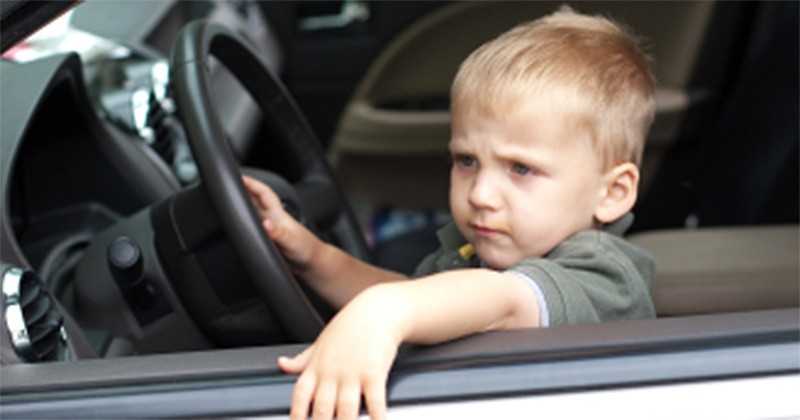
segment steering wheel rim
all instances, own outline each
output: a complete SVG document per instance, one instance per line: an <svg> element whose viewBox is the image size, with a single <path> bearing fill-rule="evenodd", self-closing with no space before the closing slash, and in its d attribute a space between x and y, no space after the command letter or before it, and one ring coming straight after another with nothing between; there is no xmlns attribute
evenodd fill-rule
<svg viewBox="0 0 800 420"><path fill-rule="evenodd" d="M230 149L226 135L213 107L208 72L209 59L212 55L235 76L256 102L279 139L283 140L301 161L304 183L329 186L336 202L347 203L336 184L319 145L298 108L283 86L245 42L221 25L205 21L196 21L187 25L178 36L171 58L172 81L179 112L186 129L203 188L207 192L223 231L232 243L251 282L289 334L301 341L312 341L324 325L323 320L305 295L274 244L263 229L241 180L240 168ZM342 203L342 209L333 210L332 229L339 232L345 248L363 258L367 255L366 246L358 233L357 224L348 208Z"/></svg>

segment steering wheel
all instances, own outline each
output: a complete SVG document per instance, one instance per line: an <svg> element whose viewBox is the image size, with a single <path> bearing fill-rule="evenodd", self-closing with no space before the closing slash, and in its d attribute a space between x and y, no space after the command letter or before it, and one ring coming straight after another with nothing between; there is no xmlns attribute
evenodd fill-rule
<svg viewBox="0 0 800 420"><path fill-rule="evenodd" d="M186 128L190 145L201 179L200 184L224 233L232 244L247 276L285 331L298 340L309 341L316 337L323 324L322 318L306 296L275 246L264 230L241 180L241 169L230 148L229 143L214 108L209 79L209 60L212 55L236 77L260 108L267 123L275 135L270 141L277 141L291 156L300 173L299 180L292 184L275 174L267 175L267 182L281 197L290 212L306 224L329 234L334 242L355 257L365 259L368 253L360 228L335 180L321 147L301 112L276 76L271 73L255 51L235 34L221 25L204 21L195 21L187 25L178 36L171 58L172 81L179 114Z"/></svg>

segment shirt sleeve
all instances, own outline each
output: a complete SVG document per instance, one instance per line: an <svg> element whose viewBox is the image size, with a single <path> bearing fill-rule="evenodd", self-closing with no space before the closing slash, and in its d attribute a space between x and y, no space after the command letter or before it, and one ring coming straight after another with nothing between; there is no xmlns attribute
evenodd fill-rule
<svg viewBox="0 0 800 420"><path fill-rule="evenodd" d="M518 276L527 282L534 292L536 296L540 314L539 312L540 327L550 327L550 322L549 311L547 301L541 288L535 280L525 273L512 269L505 271L508 273Z"/></svg>
<svg viewBox="0 0 800 420"><path fill-rule="evenodd" d="M593 323L617 320L655 317L655 312L650 294L649 279L653 274L652 259L643 254L639 256L635 250L622 239L595 232L587 232L565 241L546 257L523 260L509 269L522 274L533 280L540 290L546 302L550 325Z"/></svg>

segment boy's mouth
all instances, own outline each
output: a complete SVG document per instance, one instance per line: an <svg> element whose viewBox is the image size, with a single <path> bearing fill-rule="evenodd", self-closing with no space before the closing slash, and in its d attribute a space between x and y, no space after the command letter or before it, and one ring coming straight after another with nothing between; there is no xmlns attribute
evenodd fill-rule
<svg viewBox="0 0 800 420"><path fill-rule="evenodd" d="M492 227L476 224L471 224L470 226L477 237L488 238L494 237L503 233L501 230Z"/></svg>

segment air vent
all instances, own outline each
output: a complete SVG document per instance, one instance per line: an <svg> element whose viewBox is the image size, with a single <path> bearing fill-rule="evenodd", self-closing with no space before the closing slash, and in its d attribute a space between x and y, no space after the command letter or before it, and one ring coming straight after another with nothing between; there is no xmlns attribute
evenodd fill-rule
<svg viewBox="0 0 800 420"><path fill-rule="evenodd" d="M63 360L67 358L68 354L66 331L63 327L63 318L55 305L51 296L38 276L33 271L26 271L19 268L10 268L4 274L2 280L2 291L5 310L5 323L15 350L20 357L27 362L37 362Z"/></svg>
<svg viewBox="0 0 800 420"><path fill-rule="evenodd" d="M166 60L149 60L145 61L115 61L101 67L97 80L95 98L106 119L125 131L138 137L171 169L181 184L188 185L198 181L197 167L191 155L184 128L175 114L176 106L170 94L169 66Z"/></svg>
<svg viewBox="0 0 800 420"><path fill-rule="evenodd" d="M173 147L173 123L174 119L169 111L165 109L161 102L156 99L155 95L150 95L149 100L148 112L146 122L149 127L152 131L152 136L149 140L151 148L156 151L163 160L171 164L174 160L175 155Z"/></svg>

